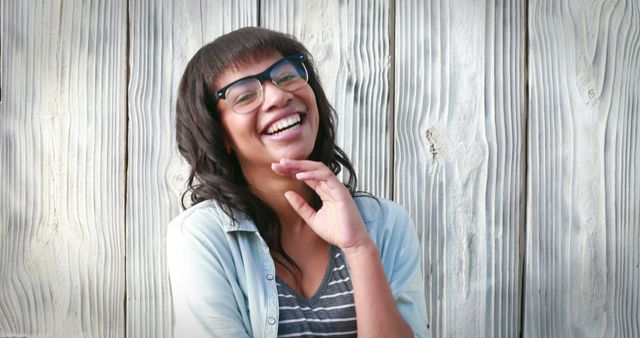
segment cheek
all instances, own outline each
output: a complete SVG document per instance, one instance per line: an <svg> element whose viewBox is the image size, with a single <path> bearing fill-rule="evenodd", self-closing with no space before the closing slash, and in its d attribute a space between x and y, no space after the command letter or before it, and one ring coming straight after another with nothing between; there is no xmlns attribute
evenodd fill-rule
<svg viewBox="0 0 640 338"><path fill-rule="evenodd" d="M237 139L236 133L237 134L238 127L236 121L235 121L231 118L226 117L223 115L221 119L221 123L224 131L224 135L225 143L235 144L235 140Z"/></svg>
<svg viewBox="0 0 640 338"><path fill-rule="evenodd" d="M249 140L255 131L255 122L251 117L251 115L237 115L227 115L222 117L221 122L225 132L225 141L237 147L242 146L243 140Z"/></svg>
<svg viewBox="0 0 640 338"><path fill-rule="evenodd" d="M315 95L311 87L308 87L308 91L306 96L305 97L306 104L310 112L313 112L314 116L313 117L314 121L315 119L316 129L319 124L319 108L316 99Z"/></svg>
<svg viewBox="0 0 640 338"><path fill-rule="evenodd" d="M315 95L315 94L310 86L308 88L308 98L309 104L312 104L317 110L317 101Z"/></svg>

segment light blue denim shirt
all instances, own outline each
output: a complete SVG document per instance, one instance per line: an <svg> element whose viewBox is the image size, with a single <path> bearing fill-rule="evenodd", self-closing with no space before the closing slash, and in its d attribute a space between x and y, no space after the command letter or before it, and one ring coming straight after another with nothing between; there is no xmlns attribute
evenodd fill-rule
<svg viewBox="0 0 640 338"><path fill-rule="evenodd" d="M279 308L274 265L266 243L259 234L255 225L247 219L240 219L235 223L212 201L204 201L186 210L169 224L167 236L167 251L175 318L174 336L178 338L213 337L277 337ZM412 328L416 337L429 337L418 239L410 218L402 207L391 201L379 199L380 205L374 198L361 196L355 199L370 236L379 248L384 269L400 313Z"/></svg>

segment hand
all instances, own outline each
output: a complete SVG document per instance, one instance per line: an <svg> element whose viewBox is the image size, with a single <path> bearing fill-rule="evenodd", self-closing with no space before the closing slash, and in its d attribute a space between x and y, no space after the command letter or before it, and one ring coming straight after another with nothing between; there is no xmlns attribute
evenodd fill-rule
<svg viewBox="0 0 640 338"><path fill-rule="evenodd" d="M322 207L317 211L312 208L303 197L293 191L286 191L285 196L291 206L312 229L315 233L326 241L344 250L354 249L371 241L357 207L349 191L338 179L324 163L314 161L282 159L279 163L272 163L272 170L281 175L294 177L302 181L314 190L322 200Z"/></svg>

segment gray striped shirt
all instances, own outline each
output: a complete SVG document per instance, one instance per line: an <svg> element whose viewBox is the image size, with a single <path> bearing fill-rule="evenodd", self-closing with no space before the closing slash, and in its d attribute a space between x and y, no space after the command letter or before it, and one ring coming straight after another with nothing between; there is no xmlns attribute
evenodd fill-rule
<svg viewBox="0 0 640 338"><path fill-rule="evenodd" d="M315 336L348 337L356 337L356 318L352 284L348 270L346 266L342 252L334 246L330 246L328 266L320 286L314 295L309 299L304 298L278 277L276 277L279 302L279 316L278 337L311 337Z"/></svg>

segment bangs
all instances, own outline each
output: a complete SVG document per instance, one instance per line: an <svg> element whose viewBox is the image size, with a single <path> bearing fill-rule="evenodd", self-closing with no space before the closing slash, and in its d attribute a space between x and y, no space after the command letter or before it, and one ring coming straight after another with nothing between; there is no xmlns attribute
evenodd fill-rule
<svg viewBox="0 0 640 338"><path fill-rule="evenodd" d="M261 61L262 59L270 57L276 54L280 55L280 57L284 57L280 51L273 49L260 49L256 50L246 51L245 54L240 55L234 58L227 65L223 66L223 70L219 72L212 78L211 85L211 89L214 94L219 89L226 84L219 83L219 79L227 72L236 72L245 67L249 65L257 63Z"/></svg>
<svg viewBox="0 0 640 338"><path fill-rule="evenodd" d="M254 63L260 59L273 53L279 53L284 56L297 52L301 52L307 57L309 57L308 52L304 46L293 37L289 35L277 32L269 31L260 28L252 27L247 27L231 32L216 39L200 50L202 54L199 57L205 80L210 90L216 91L219 86L217 82L223 72L229 69L237 70L246 64Z"/></svg>

